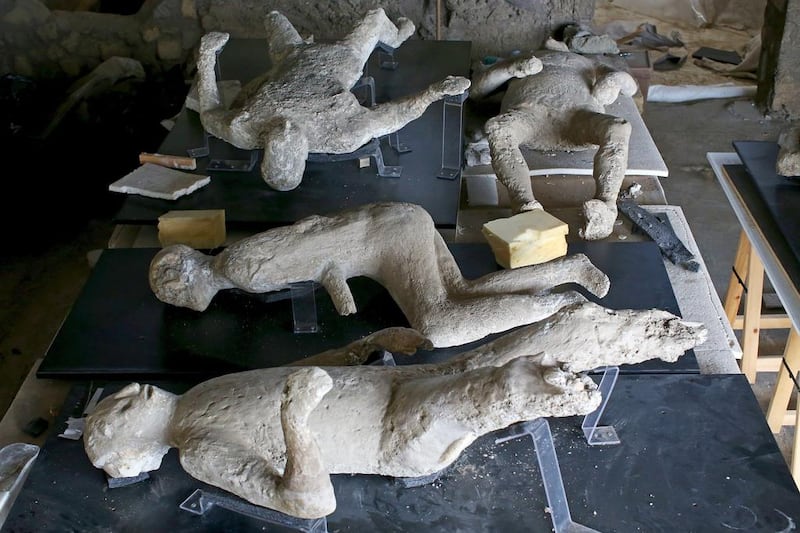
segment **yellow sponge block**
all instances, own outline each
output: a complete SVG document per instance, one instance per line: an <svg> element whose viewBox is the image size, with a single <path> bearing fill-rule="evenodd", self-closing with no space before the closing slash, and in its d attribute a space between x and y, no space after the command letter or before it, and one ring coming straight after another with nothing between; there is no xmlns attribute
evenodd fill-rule
<svg viewBox="0 0 800 533"><path fill-rule="evenodd" d="M170 211L158 218L158 238L162 246L167 246L175 244L184 244L197 249L211 249L221 246L226 239L225 212L222 208L217 210L180 210Z"/></svg>
<svg viewBox="0 0 800 533"><path fill-rule="evenodd" d="M566 255L567 251L566 235L568 234L568 225L562 221L540 209L519 213L509 218L492 220L483 225L482 231L492 249L498 264L508 269L542 263Z"/></svg>

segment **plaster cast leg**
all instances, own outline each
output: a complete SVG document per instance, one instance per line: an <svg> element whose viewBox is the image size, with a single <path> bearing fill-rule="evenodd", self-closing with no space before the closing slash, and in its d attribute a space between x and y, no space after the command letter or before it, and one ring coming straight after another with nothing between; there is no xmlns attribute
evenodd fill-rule
<svg viewBox="0 0 800 533"><path fill-rule="evenodd" d="M584 110L580 110L573 115L566 133L570 141L579 144L594 144L599 146L594 158L593 174L596 184L595 198L583 203L584 227L578 231L580 236L587 240L598 240L611 235L617 215L617 200L627 167L629 141L631 132L631 125L624 119L615 116Z"/></svg>
<svg viewBox="0 0 800 533"><path fill-rule="evenodd" d="M217 59L217 53L224 48L230 37L229 33L215 32L204 34L201 40L197 65L198 95L200 112L204 128L211 134L220 138L225 138L231 136L230 124L236 114L225 110L222 106L222 101L216 78L215 68Z"/></svg>
<svg viewBox="0 0 800 533"><path fill-rule="evenodd" d="M309 506L313 507L313 514L318 516L322 513L328 514L335 509L336 503L333 488L314 434L308 426L309 415L332 387L333 381L326 372L316 366L296 371L287 378L281 402L281 421L286 449L286 464L279 488L279 493L287 508L300 507L307 513Z"/></svg>
<svg viewBox="0 0 800 533"><path fill-rule="evenodd" d="M563 365L576 373L601 367L637 363L655 358L670 362L675 361L688 350L704 342L708 334L707 328L700 323L688 322L663 310L611 310L589 301L563 308L540 322L520 328L478 348L462 354L441 365L443 372L458 372L486 366L501 366L518 357L541 353L538 360L545 365Z"/></svg>
<svg viewBox="0 0 800 533"><path fill-rule="evenodd" d="M337 62L337 67L339 71L335 73L345 87L350 87L356 83L363 74L363 67L379 42L383 43L394 48L398 47L414 33L415 29L413 22L406 18L399 18L396 25L388 17L382 8L370 10L366 15L342 41L343 46L341 52L349 57L342 56Z"/></svg>
<svg viewBox="0 0 800 533"><path fill-rule="evenodd" d="M462 298L450 297L440 303L437 310L425 313L421 316L409 316L409 323L437 347L455 346L478 340L498 331L504 331L544 319L566 306L586 301L585 297L576 291L567 291L558 293L540 294L517 294L495 295Z"/></svg>
<svg viewBox="0 0 800 533"><path fill-rule="evenodd" d="M543 367L535 357L520 357L499 368L478 368L448 375L435 375L406 380L398 386L386 411L385 426L392 429L382 436L381 448L388 461L403 464L406 469L416 469L416 475L427 475L438 471L450 464L479 436L517 422L548 416L569 416L589 413L599 405L601 397L594 382L589 378L554 368ZM449 443L446 447L441 446L442 441Z"/></svg>
<svg viewBox="0 0 800 533"><path fill-rule="evenodd" d="M579 284L598 297L604 297L608 292L610 285L610 281L606 275L595 266L591 262L584 254L577 254L560 258L545 263L509 270L503 270L485 275L478 279L466 281L466 294L473 296L482 296L512 292L538 292L548 290L563 284L572 283Z"/></svg>
<svg viewBox="0 0 800 533"><path fill-rule="evenodd" d="M430 105L446 96L452 96L461 94L469 88L470 82L465 77L449 76L443 80L434 83L421 92L375 106L354 117L349 125L350 130L354 136L362 135L365 143L372 139L397 131L413 120L419 118L427 109Z"/></svg>
<svg viewBox="0 0 800 533"><path fill-rule="evenodd" d="M526 55L526 56L498 62L490 66L485 70L479 73L472 78L472 84L470 90L470 97L474 99L484 98L512 78L522 78L527 76L536 74L542 70L543 66L541 61L533 55Z"/></svg>
<svg viewBox="0 0 800 533"><path fill-rule="evenodd" d="M276 63L284 59L288 53L292 51L294 47L303 43L303 39L289 20L282 14L277 11L273 11L268 14L264 24L267 37L269 55L273 62Z"/></svg>
<svg viewBox="0 0 800 533"><path fill-rule="evenodd" d="M610 105L615 102L620 93L629 96L633 96L638 90L638 86L634 78L626 72L603 69L598 72L598 76L597 80L592 88L592 94L602 106Z"/></svg>
<svg viewBox="0 0 800 533"><path fill-rule="evenodd" d="M541 204L535 200L532 189L529 167L520 150L520 145L536 137L540 127L531 115L520 111L513 110L488 120L485 126L485 130L487 134L493 168L498 179L508 190L512 210L514 214L535 209L542 209Z"/></svg>
<svg viewBox="0 0 800 533"><path fill-rule="evenodd" d="M301 183L304 172L309 150L306 135L294 121L281 117L275 117L267 123L267 127L263 139L264 153L261 165L261 171L264 181L272 188L279 191L288 191L294 189Z"/></svg>

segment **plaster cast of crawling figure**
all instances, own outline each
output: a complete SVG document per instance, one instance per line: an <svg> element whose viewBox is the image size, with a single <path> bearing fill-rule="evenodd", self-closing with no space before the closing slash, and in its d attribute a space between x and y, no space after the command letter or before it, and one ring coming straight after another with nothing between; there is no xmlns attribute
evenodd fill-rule
<svg viewBox="0 0 800 533"><path fill-rule="evenodd" d="M449 77L416 94L368 108L361 106L350 90L362 76L364 66L378 41L397 48L415 32L411 20L400 18L396 27L381 8L370 11L343 40L332 43L309 43L303 40L286 17L274 10L267 17L266 28L271 69L245 86L229 109L223 108L215 74L217 55L229 39L229 34L214 32L204 35L201 40L198 62L198 92L201 121L206 131L242 149L265 149L260 172L267 184L280 191L292 190L301 183L308 153L350 153L373 139L396 131L423 114L429 105L445 96L463 94L471 83L464 77Z"/></svg>
<svg viewBox="0 0 800 533"><path fill-rule="evenodd" d="M520 150L520 145L539 150L583 150L595 146L599 147L594 159L593 175L597 186L595 197L583 204L584 227L578 232L585 240L603 239L611 234L617 214L616 200L627 168L628 148L631 126L626 120L605 113L605 107L616 100L620 92L630 96L637 92L637 84L629 74L611 69L582 55L562 50L541 50L535 54L499 62L474 76L470 97L477 99L485 97L508 82L501 106L501 114L488 120L485 126L493 167L499 181L508 188L513 213L541 208L533 194L528 166ZM548 41L550 46L558 47L556 41Z"/></svg>
<svg viewBox="0 0 800 533"><path fill-rule="evenodd" d="M583 298L577 291L553 292L554 287L575 282L600 297L608 293L609 279L582 254L561 258L547 263L491 273L474 280L465 279L428 213L420 206L404 203L373 203L330 216L311 216L292 225L272 229L246 238L228 247L216 256L209 256L183 245L165 247L153 258L150 268L150 287L162 302L201 311L205 310L218 290L236 288L255 293L287 289L291 283L312 280L324 285L340 315L348 315L358 311L347 281L350 277L367 276L383 285L401 309L411 326L439 347L459 345L547 317L562 307Z"/></svg>
<svg viewBox="0 0 800 533"><path fill-rule="evenodd" d="M518 422L545 416L572 416L594 411L601 399L593 380L578 373L602 366L635 363L657 357L671 362L707 338L703 325L687 323L664 311L611 311L586 301L563 309L545 321L510 332L490 343L439 364L380 367L371 366L279 367L232 374L205 381L180 396L146 385L133 384L101 402L87 419L83 444L92 463L114 477L128 477L159 468L162 458L172 446L178 448L181 466L193 477L231 492L255 504L303 518L318 518L334 511L336 504L330 474L374 474L399 477L425 476L447 467L479 436ZM428 343L414 330L399 328L376 333L347 347L303 360L305 365L363 362L370 350L378 346L410 352Z"/></svg>

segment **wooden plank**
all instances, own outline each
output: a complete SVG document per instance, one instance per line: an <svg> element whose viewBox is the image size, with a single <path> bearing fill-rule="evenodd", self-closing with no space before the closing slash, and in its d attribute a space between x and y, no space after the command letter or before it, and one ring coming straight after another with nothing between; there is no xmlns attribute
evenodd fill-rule
<svg viewBox="0 0 800 533"><path fill-rule="evenodd" d="M741 231L739 241L731 275L724 303L724 311L729 321L734 329L741 329L741 325L738 326L734 323L738 313L743 292L743 287L739 280L739 275L744 272L747 266L752 247L744 231Z"/></svg>
<svg viewBox="0 0 800 533"><path fill-rule="evenodd" d="M794 384L789 373L784 365L781 365L771 400L768 407L766 418L772 432L776 433L780 432L782 426L787 424L787 411L791 394ZM800 367L800 337L793 328L785 346L784 359L789 367L795 374ZM790 417L788 426L795 423Z"/></svg>
<svg viewBox="0 0 800 533"><path fill-rule="evenodd" d="M788 329L792 327L791 319L787 314L771 314L769 315L761 315L759 325L760 329ZM738 330L743 328L743 315L737 315L732 324L733 329Z"/></svg>
<svg viewBox="0 0 800 533"><path fill-rule="evenodd" d="M748 290L745 300L744 318L742 331L743 341L743 353L741 361L741 369L751 384L756 382L756 362L758 355L759 333L759 327L761 312L761 296L763 291L764 269L757 253L750 253L747 270L747 279Z"/></svg>

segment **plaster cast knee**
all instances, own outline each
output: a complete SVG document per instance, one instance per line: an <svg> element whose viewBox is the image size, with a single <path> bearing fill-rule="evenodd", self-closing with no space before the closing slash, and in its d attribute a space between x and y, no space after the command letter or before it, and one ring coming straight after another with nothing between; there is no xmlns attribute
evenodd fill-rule
<svg viewBox="0 0 800 533"><path fill-rule="evenodd" d="M293 121L281 117L277 117L268 123L264 136L264 154L261 166L262 177L269 186L279 191L289 191L294 189L301 183L308 154L308 141L302 129Z"/></svg>

